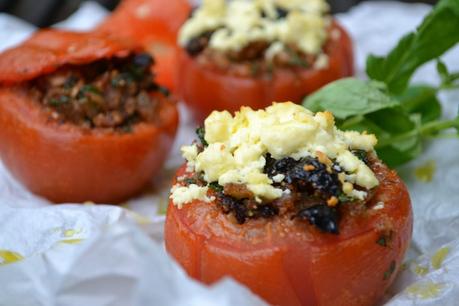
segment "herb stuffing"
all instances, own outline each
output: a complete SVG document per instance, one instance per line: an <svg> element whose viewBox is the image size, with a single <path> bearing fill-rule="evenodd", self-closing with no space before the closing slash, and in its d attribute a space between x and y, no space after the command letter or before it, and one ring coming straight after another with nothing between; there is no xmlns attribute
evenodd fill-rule
<svg viewBox="0 0 459 306"><path fill-rule="evenodd" d="M121 58L116 58L100 60L94 63L80 66L69 66L62 68L56 72L33 81L31 85L38 101L44 106L51 119L61 123L71 123L84 128L98 128L115 130L119 132L130 132L133 126L139 122L155 122L157 115L156 109L160 100L157 95L167 96L168 92L154 82L154 76L151 71L151 67L154 63L153 58L147 54L139 54ZM151 94L156 92L156 96Z"/></svg>
<svg viewBox="0 0 459 306"><path fill-rule="evenodd" d="M199 140L192 145L182 147L183 154L188 162L185 174L178 179L172 190L171 198L179 208L195 199L214 203L237 223L242 224L252 219L286 216L296 222L308 223L326 233L339 234L339 223L344 205L346 210L357 211L366 205L373 197L373 189L380 183L371 169L378 161L372 149L376 141L372 135L362 134L355 132L342 132L335 129L333 118L330 113L320 113L314 114L295 104L288 103L276 103L264 110L255 111L249 108L243 108L233 116L226 112L214 112L205 121L205 126L196 130ZM290 131L292 138L285 138L286 131Z"/></svg>
<svg viewBox="0 0 459 306"><path fill-rule="evenodd" d="M334 162L331 166L321 163L318 158L307 157L296 160L289 157L277 160L268 153L265 157L266 163L263 172L273 179L281 175L282 179L272 185L283 188L285 195L274 201L257 202L252 192L243 185L237 184L228 184L222 186L216 182L206 183L201 173L182 178L180 183L186 186L193 185L203 186L207 185L214 195L220 208L224 213L232 215L237 223L244 224L248 219L269 218L282 214L290 214L292 218L306 221L326 233L339 234L340 204L351 202L356 206L358 201L342 194L342 183L337 176L346 172ZM374 158L369 157L367 153L361 150L355 150L354 154L360 159L364 159L368 165L375 162ZM199 138L203 137L204 129L200 128L196 130ZM388 237L382 235L380 240L384 240L384 245ZM360 205L371 199L371 197L367 197ZM378 240L378 245L383 243Z"/></svg>

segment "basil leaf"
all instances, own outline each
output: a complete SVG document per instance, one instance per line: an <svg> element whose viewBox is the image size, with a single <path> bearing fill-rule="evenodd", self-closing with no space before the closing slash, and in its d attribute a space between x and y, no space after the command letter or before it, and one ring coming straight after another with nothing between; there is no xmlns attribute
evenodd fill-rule
<svg viewBox="0 0 459 306"><path fill-rule="evenodd" d="M451 73L448 69L446 65L439 59L437 59L437 71L441 79L442 83L439 88L446 89L455 89L459 88L459 84L455 84L455 81L459 80L459 72Z"/></svg>
<svg viewBox="0 0 459 306"><path fill-rule="evenodd" d="M385 163L391 167L396 167L418 156L421 151L421 136L417 129L418 123L414 116L410 116L400 106L398 107L385 109L374 112L365 116L359 121L354 124L344 126L348 121L343 122L343 124L337 123L340 129L363 131L373 134L377 137L378 141L376 148L378 155ZM401 140L397 140L400 136Z"/></svg>
<svg viewBox="0 0 459 306"><path fill-rule="evenodd" d="M403 148L399 148L394 145L388 145L377 149L377 153L379 158L385 162L389 167L396 167L408 162L414 159L420 155L422 151L422 143L420 137L413 136L410 142L411 146Z"/></svg>
<svg viewBox="0 0 459 306"><path fill-rule="evenodd" d="M384 109L374 113L368 114L366 117L375 124L382 129L392 135L404 133L413 130L416 126L416 125L407 113L400 107L395 107L397 108Z"/></svg>
<svg viewBox="0 0 459 306"><path fill-rule="evenodd" d="M389 91L396 94L403 92L407 87L413 73L421 66L427 62L440 56L453 46L459 42L459 0L441 0L423 21L416 31L408 34L401 39L396 47L385 57L381 57L370 55L367 59L367 74L372 79L382 81L387 84Z"/></svg>
<svg viewBox="0 0 459 306"><path fill-rule="evenodd" d="M400 101L402 107L409 113L416 113L420 115L422 123L426 123L434 120L438 120L441 116L442 112L442 107L437 97L437 89L433 87L426 85L418 85L414 86L411 86L401 95L396 98Z"/></svg>
<svg viewBox="0 0 459 306"><path fill-rule="evenodd" d="M365 81L353 78L346 78L334 82L324 87L306 98L303 103L305 107L314 112L323 111L327 110L332 112L337 119L346 119L352 116L363 115L374 112L381 109L388 108L399 105L399 102L393 99L387 94L385 85L383 83L374 81Z"/></svg>
<svg viewBox="0 0 459 306"><path fill-rule="evenodd" d="M436 64L437 71L439 75L443 82L447 80L448 80L449 76L449 72L447 67L446 64L439 59L437 59L437 66Z"/></svg>

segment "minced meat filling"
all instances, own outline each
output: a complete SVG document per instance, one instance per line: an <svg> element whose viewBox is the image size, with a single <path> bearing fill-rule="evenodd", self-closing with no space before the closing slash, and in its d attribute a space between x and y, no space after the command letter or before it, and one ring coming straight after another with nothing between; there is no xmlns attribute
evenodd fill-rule
<svg viewBox="0 0 459 306"><path fill-rule="evenodd" d="M286 46L285 50L281 51L268 61L266 58L266 54L270 46L269 42L261 41L256 41L251 43L239 51L222 52L218 50L214 50L208 47L212 32L208 31L190 40L185 48L188 54L196 59L200 64L212 66L222 70L225 70L231 74L241 76L257 76L272 73L275 68L298 68L303 69L312 67L317 60L317 56L303 53L293 44Z"/></svg>
<svg viewBox="0 0 459 306"><path fill-rule="evenodd" d="M32 86L37 99L45 108L51 118L61 123L69 122L85 128L96 128L111 129L124 132L129 132L134 124L141 122L155 122L159 100L150 94L155 91L167 95L167 91L154 82L154 76L150 69L154 62L152 57L147 54L138 54L122 58L103 59L93 63L79 66L67 66L56 72L33 81Z"/></svg>
<svg viewBox="0 0 459 306"><path fill-rule="evenodd" d="M364 204L370 199L371 195L367 197L364 201L352 200L346 197L342 192L342 184L339 178L339 174L345 174L341 167L332 161L325 163L314 157L307 157L296 160L290 157L275 160L269 153L265 156L266 162L264 172L274 181L273 186L284 190L284 196L271 202L257 201L253 194L245 185L237 184L228 184L222 187L215 182L210 183L209 186L215 196L217 204L223 212L234 217L236 222L240 224L245 223L248 219L265 218L288 214L293 218L306 221L323 231L334 234L339 234L340 206L353 201L353 206L357 207L359 203ZM194 184L202 186L207 185L200 173L194 173L192 177L188 177L182 181L185 185ZM352 152L370 166L372 162L365 151L356 150ZM206 144L201 144L197 146L201 151Z"/></svg>

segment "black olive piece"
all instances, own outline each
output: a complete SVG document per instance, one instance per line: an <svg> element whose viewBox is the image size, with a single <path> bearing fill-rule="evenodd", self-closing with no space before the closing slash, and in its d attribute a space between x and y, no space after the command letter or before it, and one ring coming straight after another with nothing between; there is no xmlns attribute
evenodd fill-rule
<svg viewBox="0 0 459 306"><path fill-rule="evenodd" d="M133 59L133 64L139 67L146 68L147 68L154 64L154 59L150 54L146 53L141 53L136 55L135 55Z"/></svg>
<svg viewBox="0 0 459 306"><path fill-rule="evenodd" d="M208 31L200 35L191 39L187 44L185 48L187 52L190 56L195 56L202 52L207 46L211 37L213 33L213 31Z"/></svg>
<svg viewBox="0 0 459 306"><path fill-rule="evenodd" d="M270 153L267 153L265 156L265 160L264 173L268 174L268 176L270 172L274 171L273 166L274 168L274 163L277 161L273 158L272 157Z"/></svg>
<svg viewBox="0 0 459 306"><path fill-rule="evenodd" d="M199 36L199 37L192 38L187 44L185 48L188 54L192 56L195 56L202 52L205 48L207 44L207 42L203 43L203 38Z"/></svg>
<svg viewBox="0 0 459 306"><path fill-rule="evenodd" d="M325 232L335 234L339 234L339 228L338 224L339 218L338 212L336 208L330 207L324 204L320 204L298 211L297 217L301 219L305 219L309 221L309 223L315 226L321 230Z"/></svg>
<svg viewBox="0 0 459 306"><path fill-rule="evenodd" d="M326 166L319 162L317 158L307 157L301 159L298 163L287 172L285 180L286 183L296 185L299 189L299 191L309 191L311 186L327 196L338 196L341 189L341 184L336 173L329 173ZM314 170L305 170L305 166L312 166Z"/></svg>
<svg viewBox="0 0 459 306"><path fill-rule="evenodd" d="M270 205L260 205L257 209L257 216L265 218L269 218L278 215L279 211L278 207Z"/></svg>
<svg viewBox="0 0 459 306"><path fill-rule="evenodd" d="M278 6L276 6L277 19L283 19L287 17L289 13L289 11L288 10ZM267 18L267 15L265 11L263 10L261 10L260 14L262 18Z"/></svg>
<svg viewBox="0 0 459 306"><path fill-rule="evenodd" d="M290 157L285 158L278 160L273 159L269 153L265 158L266 159L266 163L264 168L264 172L271 178L278 174L287 174L298 162L294 159Z"/></svg>
<svg viewBox="0 0 459 306"><path fill-rule="evenodd" d="M238 223L238 224L242 224L246 222L248 211L247 207L244 204L237 200L231 197L227 196L222 193L217 194L219 204L221 205L226 213L233 213Z"/></svg>
<svg viewBox="0 0 459 306"><path fill-rule="evenodd" d="M244 224L247 218L247 208L242 204L238 203L235 208L234 213L236 219L239 225L240 224Z"/></svg>
<svg viewBox="0 0 459 306"><path fill-rule="evenodd" d="M276 7L277 17L279 19L283 19L287 17L289 13L289 11L288 10L281 7Z"/></svg>

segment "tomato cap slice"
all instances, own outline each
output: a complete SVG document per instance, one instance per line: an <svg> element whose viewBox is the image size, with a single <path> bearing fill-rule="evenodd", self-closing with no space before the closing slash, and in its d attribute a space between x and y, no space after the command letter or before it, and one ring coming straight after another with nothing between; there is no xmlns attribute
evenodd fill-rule
<svg viewBox="0 0 459 306"><path fill-rule="evenodd" d="M124 57L133 51L134 46L128 42L97 33L81 33L58 30L43 30L36 33L22 44L14 48L9 49L0 54L0 84L13 84L31 80L41 75L51 73L63 66L68 64L79 65L90 63L99 59L115 57Z"/></svg>

